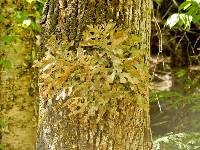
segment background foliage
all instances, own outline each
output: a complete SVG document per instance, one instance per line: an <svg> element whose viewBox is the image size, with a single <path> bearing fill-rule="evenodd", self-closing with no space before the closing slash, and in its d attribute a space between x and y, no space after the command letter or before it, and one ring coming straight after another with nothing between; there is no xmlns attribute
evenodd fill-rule
<svg viewBox="0 0 200 150"><path fill-rule="evenodd" d="M0 55L1 57L0 62L1 66L5 69L8 69L12 67L12 62L6 58L6 54L8 50L17 51L19 50L15 48L15 43L19 43L22 39L20 38L23 37L23 32L27 32L28 31L30 35L34 36L40 33L41 30L38 23L39 23L39 19L41 18L41 14L43 7L43 2L41 1L24 1L23 4L24 4L24 8L22 10L21 6L17 7L14 13L10 12L11 13L2 11L0 14L0 24L1 26L6 28L6 29L0 37Z"/></svg>
<svg viewBox="0 0 200 150"><path fill-rule="evenodd" d="M150 97L151 101L151 113L153 134L156 139L154 143L154 148L158 150L165 149L189 149L187 150L199 149L200 144L198 135L200 127L198 121L200 107L200 84L199 86L200 80L199 76L200 70L199 66L200 57L200 53L199 49L200 45L199 41L200 37L199 31L200 17L199 6L200 8L200 0L187 0L183 1L173 0L154 0L154 11L152 23L152 62L156 67L152 66L150 71L152 72L154 79ZM157 45L153 43L157 40ZM156 55L156 62L154 55Z"/></svg>
<svg viewBox="0 0 200 150"><path fill-rule="evenodd" d="M20 112L21 116L16 116L10 117L8 113L4 114L7 108L8 112L13 109L12 105L16 105L15 109L21 107L19 111L23 112L24 108L23 105L27 105L28 102L24 101L20 105L18 100L17 93L22 93L27 90L21 85L19 92L17 86L18 85L11 86L17 82L25 80L27 73L27 69L31 68L33 60L35 59L36 53L36 47L37 47L35 43L39 33L40 33L40 28L38 24L43 5L43 3L36 1L28 2L24 0L2 0L0 3L0 30L1 34L0 37L0 60L1 88L0 111L0 149L12 149L13 146L8 144L7 146L1 144L4 135L8 135L11 133L11 136L15 137L15 133L11 132L12 128L11 126L17 126L16 130L19 125L12 124L13 122L17 123L18 119L22 125L24 120L20 120L20 118L24 114ZM30 94L34 87L33 86L29 89L28 89L26 94L31 97L34 96ZM35 103L27 98L26 100L29 101L29 105ZM27 48L27 52L23 52L25 46ZM11 56L18 56L22 58L14 58ZM25 127L28 123L22 127L25 129ZM24 142L22 145L26 147ZM32 55L29 55L29 52L32 53ZM12 94L12 91L17 92ZM22 76L26 76L24 79ZM9 89L9 86L13 88ZM18 113L18 110L14 111ZM32 140L32 137L28 138ZM6 85L8 83L11 85ZM24 117L26 121L26 119L28 118ZM36 41L39 42L39 40ZM34 47L31 46L34 45ZM22 54L25 53L25 55Z"/></svg>

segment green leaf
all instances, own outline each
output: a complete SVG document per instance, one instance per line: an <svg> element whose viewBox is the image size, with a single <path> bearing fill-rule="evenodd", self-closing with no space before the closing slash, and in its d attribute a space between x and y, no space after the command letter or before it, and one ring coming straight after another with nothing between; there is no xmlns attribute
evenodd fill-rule
<svg viewBox="0 0 200 150"><path fill-rule="evenodd" d="M180 27L184 26L185 29L190 29L191 23L193 18L192 16L187 14L181 13L179 14L178 13L171 15L167 20L166 25L167 25L171 28L175 26L176 24L180 26Z"/></svg>
<svg viewBox="0 0 200 150"><path fill-rule="evenodd" d="M35 1L36 0L26 0L27 2L31 4L31 3Z"/></svg>
<svg viewBox="0 0 200 150"><path fill-rule="evenodd" d="M184 2L178 7L179 11L181 10L185 10L191 6L192 2L190 1L186 1Z"/></svg>
<svg viewBox="0 0 200 150"><path fill-rule="evenodd" d="M157 102L159 100L160 101L175 97L177 99L182 99L183 98L182 95L177 92L173 91L158 91L155 90L151 91L150 97L150 101L153 102Z"/></svg>
<svg viewBox="0 0 200 150"><path fill-rule="evenodd" d="M179 14L176 13L172 15L167 19L166 24L168 26L171 28L176 25L179 20Z"/></svg>
<svg viewBox="0 0 200 150"><path fill-rule="evenodd" d="M5 150L5 146L1 144L0 145L0 150Z"/></svg>
<svg viewBox="0 0 200 150"><path fill-rule="evenodd" d="M43 4L48 0L35 0L38 2L42 4Z"/></svg>
<svg viewBox="0 0 200 150"><path fill-rule="evenodd" d="M2 15L0 15L0 21L6 20L4 19L6 18Z"/></svg>
<svg viewBox="0 0 200 150"><path fill-rule="evenodd" d="M4 127L5 125L4 120L3 122L3 118L0 117L0 129Z"/></svg>
<svg viewBox="0 0 200 150"><path fill-rule="evenodd" d="M16 15L15 17L18 22L21 23L25 20L28 19L29 14L27 13L29 12L23 11L18 11L17 10Z"/></svg>
<svg viewBox="0 0 200 150"><path fill-rule="evenodd" d="M193 15L193 20L192 20L194 24L199 23L200 21L200 14L196 15Z"/></svg>
<svg viewBox="0 0 200 150"><path fill-rule="evenodd" d="M0 45L0 52L4 50L5 49L5 45Z"/></svg>
<svg viewBox="0 0 200 150"><path fill-rule="evenodd" d="M197 3L195 2L194 4L194 1L192 5L186 14L189 15L195 15L197 12L199 8Z"/></svg>
<svg viewBox="0 0 200 150"><path fill-rule="evenodd" d="M37 0L36 2L36 6L37 12L42 13L42 11L44 6L45 0L41 1L43 0Z"/></svg>
<svg viewBox="0 0 200 150"><path fill-rule="evenodd" d="M182 69L181 69L176 73L177 77L181 78L182 77L185 75L186 75L187 71L188 70Z"/></svg>
<svg viewBox="0 0 200 150"><path fill-rule="evenodd" d="M160 6L163 0L153 0Z"/></svg>
<svg viewBox="0 0 200 150"><path fill-rule="evenodd" d="M185 14L179 14L179 16L180 20L178 21L182 22L185 29L190 29L191 24L192 20L192 16Z"/></svg>
<svg viewBox="0 0 200 150"><path fill-rule="evenodd" d="M2 38L4 42L8 44L9 43L11 43L14 39L15 37L11 35L7 35Z"/></svg>
<svg viewBox="0 0 200 150"><path fill-rule="evenodd" d="M6 60L0 60L0 64L3 65L4 68L9 69L13 66L12 65L10 61L5 59Z"/></svg>
<svg viewBox="0 0 200 150"><path fill-rule="evenodd" d="M31 23L31 28L36 31L39 32L41 32L41 29L39 25L34 22Z"/></svg>

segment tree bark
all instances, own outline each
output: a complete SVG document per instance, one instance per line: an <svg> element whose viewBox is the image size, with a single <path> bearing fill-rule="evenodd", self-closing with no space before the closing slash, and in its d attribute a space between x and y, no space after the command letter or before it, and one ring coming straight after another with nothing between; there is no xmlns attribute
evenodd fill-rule
<svg viewBox="0 0 200 150"><path fill-rule="evenodd" d="M152 149L151 137L148 106L148 72L147 61L149 56L151 23L151 0L53 0L48 0L46 3L43 16L41 23L44 33L43 37L42 50L40 53L41 59L37 64L40 69L39 78L39 85L40 101L38 131L38 135L37 150L49 149L64 150L85 150L96 149L102 150L106 149L125 150L148 150ZM103 28L105 31L106 26L109 22L116 23L117 30L128 30L129 35L134 34L142 39L135 45L135 49L144 54L136 62L146 64L140 68L140 73L136 75L139 80L139 86L134 86L134 89L126 88L126 84L114 83L108 83L104 75L113 65L109 63L109 59L105 59L106 55L100 56L101 48L98 48L98 43L94 46L88 46L84 47L83 40L85 40L83 35L86 31L87 25L93 25L93 27ZM108 64L103 66L94 76L90 75L103 60ZM105 41L110 36L103 38L98 38ZM60 45L68 43L65 48ZM100 61L95 60L97 54ZM96 33L90 32L91 36ZM106 72L101 72L102 68ZM94 65L88 65L89 62ZM109 47L109 43L105 46ZM87 100L83 99L87 96ZM145 108L141 107L145 104ZM90 70L87 73L86 69Z"/></svg>
<svg viewBox="0 0 200 150"><path fill-rule="evenodd" d="M34 79L35 75L33 69L30 69L32 62L32 58L31 60L32 53L35 49L34 39L33 35L29 31L18 26L16 22L14 16L16 11L24 7L24 2L17 0L1 0L0 5L1 9L0 14L1 17L5 17L5 19L0 21L1 42L0 40L1 52L1 60L6 59L12 63L12 67L9 69L3 69L1 65L1 70L0 74L1 78L0 101L0 114L4 124L3 128L0 131L0 143L7 149L11 150L15 149L26 150L34 150L36 143L37 118L35 113L37 94L34 84L37 85ZM17 43L15 40L9 42L3 41L3 37L9 36L13 36L13 35L21 39L22 41ZM12 30L13 27L16 30Z"/></svg>

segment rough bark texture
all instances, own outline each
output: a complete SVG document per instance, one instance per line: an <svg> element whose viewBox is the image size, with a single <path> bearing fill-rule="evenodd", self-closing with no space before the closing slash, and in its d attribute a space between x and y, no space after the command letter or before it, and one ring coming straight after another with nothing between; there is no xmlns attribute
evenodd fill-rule
<svg viewBox="0 0 200 150"><path fill-rule="evenodd" d="M18 0L0 0L0 13L1 17L5 17L0 24L1 39L6 36L16 34L20 39L21 37L23 42L15 43L15 39L12 43L5 44L3 40L0 42L1 48L5 45L1 52L1 59L8 59L12 64L11 69L5 69L1 68L0 77L1 75L0 100L0 112L1 118L4 122L5 126L3 127L0 139L0 143L8 150L35 150L37 122L35 114L36 110L35 111L36 98L37 96L34 89L34 78L33 69L30 69L31 65L31 55L33 50L35 49L32 34L24 29L16 27L16 21L15 23L14 16L16 11L23 7L23 2ZM13 45L14 49L11 47L7 45L9 44ZM15 26L15 30L14 31L10 28Z"/></svg>
<svg viewBox="0 0 200 150"><path fill-rule="evenodd" d="M105 113L101 122L97 123L95 122L96 116L92 117L88 122L82 121L81 115L73 116L69 116L70 110L64 106L62 109L54 109L56 105L59 101L54 97L49 99L44 96L43 80L39 80L40 91L40 100L39 117L37 149L40 150L54 149L59 150L96 150L148 150L152 149L151 136L149 125L149 112L138 106L136 102L132 102L122 99L116 99L119 115L114 117L108 113ZM150 24L151 0L48 0L45 6L44 12L44 16L41 22L45 35L43 36L42 53L49 50L44 46L51 35L55 35L57 40L67 37L67 41L73 41L74 45L70 48L78 47L81 36L87 25L93 24L94 25L107 23L112 19L118 26L123 25L124 28L129 28L133 34L143 37L141 41L136 48L146 51L146 55L143 60L144 62L149 55L148 53L150 45ZM142 90L148 93L148 87L144 87ZM147 97L145 101L149 101ZM56 53L53 54L55 57Z"/></svg>

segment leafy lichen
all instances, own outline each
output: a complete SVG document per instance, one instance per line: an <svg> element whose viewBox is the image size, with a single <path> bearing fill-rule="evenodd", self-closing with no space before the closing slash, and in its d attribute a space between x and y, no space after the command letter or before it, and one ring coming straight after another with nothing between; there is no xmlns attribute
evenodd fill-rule
<svg viewBox="0 0 200 150"><path fill-rule="evenodd" d="M128 30L124 30L116 27L115 23L110 22L95 26L89 25L83 33L83 39L79 44L78 48L71 50L69 48L73 43L66 40L57 40L54 34L46 44L48 50L45 57L36 65L40 67L40 83L44 83L41 86L43 100L55 99L59 102L54 103L53 108L56 112L65 107L70 110L70 115L74 116L78 115L81 116L83 122L95 116L98 123L104 116L106 114L117 117L119 113L123 112L119 106L120 101L123 101L127 103L137 103L142 109L147 110L148 84L149 77L148 68L144 61L145 51L137 49L137 45L140 41L140 37L130 34Z"/></svg>

